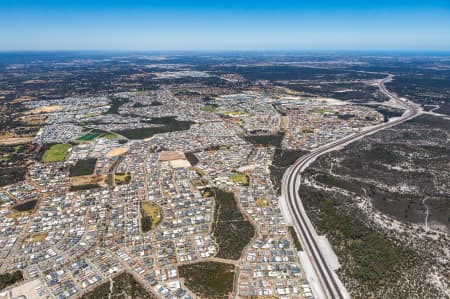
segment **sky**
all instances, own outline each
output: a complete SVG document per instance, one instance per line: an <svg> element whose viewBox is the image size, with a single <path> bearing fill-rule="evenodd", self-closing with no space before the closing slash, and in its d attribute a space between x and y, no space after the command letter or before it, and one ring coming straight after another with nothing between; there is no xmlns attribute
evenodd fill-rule
<svg viewBox="0 0 450 299"><path fill-rule="evenodd" d="M29 50L123 50L127 51L176 50L212 50L216 51L231 50L259 51L284 50L322 50L337 51L341 50L404 51L450 51L450 0L407 1L385 0L358 1L296 0L259 1L217 0L204 1L100 0L57 0L26 0L22 1L0 0L0 51Z"/></svg>

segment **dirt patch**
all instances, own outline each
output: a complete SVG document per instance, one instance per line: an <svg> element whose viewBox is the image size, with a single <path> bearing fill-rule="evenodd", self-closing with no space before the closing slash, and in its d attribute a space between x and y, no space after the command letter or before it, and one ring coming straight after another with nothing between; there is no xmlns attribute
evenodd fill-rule
<svg viewBox="0 0 450 299"><path fill-rule="evenodd" d="M49 113L59 111L63 108L59 105L50 105L48 106L44 106L33 109L26 112L26 114L32 114L45 113Z"/></svg>
<svg viewBox="0 0 450 299"><path fill-rule="evenodd" d="M177 151L162 151L159 155L159 161L165 161L178 160L182 160L186 159L186 158L183 152Z"/></svg>
<svg viewBox="0 0 450 299"><path fill-rule="evenodd" d="M27 143L32 141L33 139L33 137L6 137L4 138L0 137L0 144L3 145L14 145Z"/></svg>
<svg viewBox="0 0 450 299"><path fill-rule="evenodd" d="M11 103L19 103L33 100L34 98L26 96L22 96L22 97L17 98L11 101Z"/></svg>
<svg viewBox="0 0 450 299"><path fill-rule="evenodd" d="M80 176L72 177L71 180L71 185L74 186L79 186L83 185L100 183L101 184L104 182L105 176L101 175L97 176L87 175L83 175L85 176Z"/></svg>
<svg viewBox="0 0 450 299"><path fill-rule="evenodd" d="M191 167L191 165L188 160L184 159L177 159L169 162L172 167L175 168L186 168Z"/></svg>
<svg viewBox="0 0 450 299"><path fill-rule="evenodd" d="M118 147L120 148L115 148L109 151L106 155L106 157L109 157L107 158L118 156L123 154L128 151L128 148Z"/></svg>

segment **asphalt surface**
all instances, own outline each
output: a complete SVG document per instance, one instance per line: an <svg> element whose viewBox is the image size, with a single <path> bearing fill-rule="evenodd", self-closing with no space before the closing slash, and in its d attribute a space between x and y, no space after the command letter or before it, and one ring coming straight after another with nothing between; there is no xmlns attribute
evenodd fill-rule
<svg viewBox="0 0 450 299"><path fill-rule="evenodd" d="M293 224L297 234L302 241L302 245L308 256L315 270L322 287L323 295L327 298L349 298L348 294L337 276L327 263L324 256L319 247L317 238L318 236L305 211L298 193L301 179L300 174L310 163L323 154L340 148L345 145L366 136L387 128L395 126L417 116L421 111L418 105L408 101L401 99L387 90L384 84L392 79L391 74L384 79L379 81L378 84L380 91L386 95L399 106L406 109L402 116L390 122L371 127L363 131L351 135L316 149L309 153L301 157L292 165L288 169L283 176L282 191L283 198L287 201L287 205L292 218Z"/></svg>

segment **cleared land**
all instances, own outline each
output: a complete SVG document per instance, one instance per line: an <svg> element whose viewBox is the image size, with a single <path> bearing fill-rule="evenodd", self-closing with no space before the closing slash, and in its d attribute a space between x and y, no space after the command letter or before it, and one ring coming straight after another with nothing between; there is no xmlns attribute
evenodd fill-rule
<svg viewBox="0 0 450 299"><path fill-rule="evenodd" d="M57 144L53 145L48 149L45 152L42 159L42 162L46 163L55 162L59 162L64 161L68 154L71 147L71 145L67 144Z"/></svg>
<svg viewBox="0 0 450 299"><path fill-rule="evenodd" d="M105 180L105 175L94 176L92 175L84 175L82 176L76 176L71 178L71 187L72 187L76 188L84 185L95 184L103 185Z"/></svg>
<svg viewBox="0 0 450 299"><path fill-rule="evenodd" d="M25 242L30 243L39 242L45 240L45 239L48 235L48 232L40 232L42 233L37 233L31 236L25 240Z"/></svg>
<svg viewBox="0 0 450 299"><path fill-rule="evenodd" d="M51 105L47 106L44 106L33 109L26 112L26 114L34 114L45 113L49 113L59 111L63 108L62 107L58 105Z"/></svg>
<svg viewBox="0 0 450 299"><path fill-rule="evenodd" d="M15 145L27 143L32 141L33 139L33 137L8 137L6 138L0 138L0 144L3 145Z"/></svg>
<svg viewBox="0 0 450 299"><path fill-rule="evenodd" d="M185 285L197 295L202 298L229 298L229 294L233 289L234 274L235 270L233 265L214 262L203 262L199 263L180 266L178 268L180 275L185 281Z"/></svg>
<svg viewBox="0 0 450 299"><path fill-rule="evenodd" d="M128 151L128 148L122 147L118 148L115 148L110 150L106 155L106 157L113 157L121 155Z"/></svg>

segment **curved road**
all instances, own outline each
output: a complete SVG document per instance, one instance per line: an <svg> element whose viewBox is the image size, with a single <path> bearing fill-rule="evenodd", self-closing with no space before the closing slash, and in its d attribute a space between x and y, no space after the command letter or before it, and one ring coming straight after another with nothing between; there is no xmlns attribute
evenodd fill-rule
<svg viewBox="0 0 450 299"><path fill-rule="evenodd" d="M301 172L312 162L318 157L326 153L340 148L356 140L384 129L392 127L413 118L421 113L420 106L408 101L401 99L387 90L383 83L390 82L394 76L391 75L377 82L380 91L405 110L402 116L392 121L368 128L364 130L320 147L301 157L292 165L288 168L283 177L282 186L282 195L287 204L296 232L302 241L302 245L309 258L312 265L321 284L323 295L326 298L349 298L348 294L337 276L327 263L317 243L318 236L305 211L298 193L301 180Z"/></svg>

